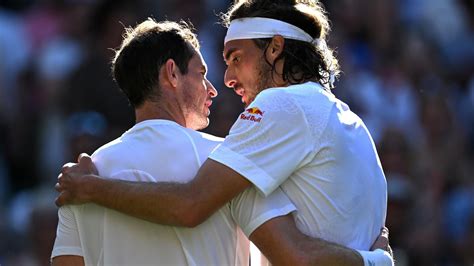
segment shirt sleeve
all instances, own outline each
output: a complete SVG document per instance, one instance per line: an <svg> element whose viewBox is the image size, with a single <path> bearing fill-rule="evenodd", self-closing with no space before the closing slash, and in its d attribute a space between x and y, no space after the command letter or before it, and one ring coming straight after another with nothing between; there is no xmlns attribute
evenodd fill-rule
<svg viewBox="0 0 474 266"><path fill-rule="evenodd" d="M52 252L51 259L58 256L65 255L70 255L83 256L83 253L80 241L79 234L75 217L71 206L67 205L60 208L58 212L58 224L55 242L53 248Z"/></svg>
<svg viewBox="0 0 474 266"><path fill-rule="evenodd" d="M279 187L267 197L264 197L258 193L257 188L252 187L247 189L234 199L231 202L231 211L233 218L240 227L247 237L249 237L255 229L270 219L288 214L296 210L296 208L283 191Z"/></svg>
<svg viewBox="0 0 474 266"><path fill-rule="evenodd" d="M242 175L255 185L266 197L289 177L293 172L305 164L312 150L311 134L304 114L301 109L288 94L280 89L270 89L260 93L254 101L239 117L232 127L229 134L221 145L212 152L209 158L225 165Z"/></svg>

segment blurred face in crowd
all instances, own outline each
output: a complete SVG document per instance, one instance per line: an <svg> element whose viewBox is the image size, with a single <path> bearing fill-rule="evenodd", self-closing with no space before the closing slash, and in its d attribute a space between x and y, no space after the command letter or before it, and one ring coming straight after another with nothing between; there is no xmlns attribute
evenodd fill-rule
<svg viewBox="0 0 474 266"><path fill-rule="evenodd" d="M179 99L186 123L186 127L198 130L207 127L209 123L209 117L210 112L209 108L212 103L212 98L217 97L217 92L213 85L206 78L207 67L200 52L196 51L195 55L189 61L187 74L183 75L182 85L178 90Z"/></svg>
<svg viewBox="0 0 474 266"><path fill-rule="evenodd" d="M241 98L246 107L254 100L258 93L265 89L273 86L271 74L271 68L265 60L263 51L257 47L253 40L233 40L227 42L224 47L223 55L227 68L225 74L224 81L227 87L232 88Z"/></svg>

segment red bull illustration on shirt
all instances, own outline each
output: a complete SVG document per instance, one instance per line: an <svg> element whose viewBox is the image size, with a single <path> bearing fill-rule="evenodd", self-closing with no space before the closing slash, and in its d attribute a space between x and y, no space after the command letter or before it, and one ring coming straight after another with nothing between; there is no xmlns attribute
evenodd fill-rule
<svg viewBox="0 0 474 266"><path fill-rule="evenodd" d="M245 110L245 112L240 115L240 119L245 120L247 120L255 122L260 122L264 114L263 110L262 112L258 107L253 107Z"/></svg>

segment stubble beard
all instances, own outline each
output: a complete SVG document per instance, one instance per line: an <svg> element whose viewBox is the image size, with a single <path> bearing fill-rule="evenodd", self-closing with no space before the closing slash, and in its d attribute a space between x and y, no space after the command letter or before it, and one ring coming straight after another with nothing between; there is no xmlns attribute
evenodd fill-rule
<svg viewBox="0 0 474 266"><path fill-rule="evenodd" d="M253 101L260 92L266 89L273 87L272 77L271 72L272 74L272 69L270 65L262 58L259 63L257 71L258 71L258 80L257 85L254 89L255 94L253 95L252 96L249 102L246 107Z"/></svg>
<svg viewBox="0 0 474 266"><path fill-rule="evenodd" d="M196 130L200 130L205 128L209 125L209 121L208 114L204 112L204 106L198 106L193 96L193 94L189 93L189 89L195 89L189 83L185 83L187 90L185 88L184 98L185 108L186 108L185 112L186 120L191 120L186 122L186 124L190 124L189 128Z"/></svg>

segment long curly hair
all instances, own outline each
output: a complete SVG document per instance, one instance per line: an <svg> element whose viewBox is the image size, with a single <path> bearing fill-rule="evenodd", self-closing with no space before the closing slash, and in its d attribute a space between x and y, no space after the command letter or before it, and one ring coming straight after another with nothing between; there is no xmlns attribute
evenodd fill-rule
<svg viewBox="0 0 474 266"><path fill-rule="evenodd" d="M285 46L281 55L271 64L267 61L274 71L277 62L284 59L283 71L282 76L284 81L290 84L297 84L306 81L316 81L328 88L333 88L333 81L340 73L338 62L333 53L333 50L326 45L327 36L330 30L330 25L324 9L317 1L311 0L241 0L235 2L226 13L221 15L222 23L228 27L232 20L251 17L262 17L276 19L289 23L300 28L314 38L320 38L319 45L297 40L285 39ZM265 52L271 40L269 37L265 39L253 39L257 46Z"/></svg>

